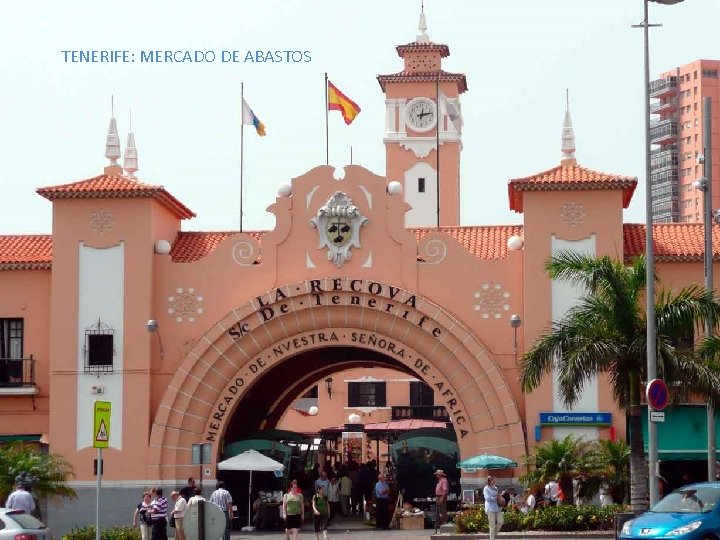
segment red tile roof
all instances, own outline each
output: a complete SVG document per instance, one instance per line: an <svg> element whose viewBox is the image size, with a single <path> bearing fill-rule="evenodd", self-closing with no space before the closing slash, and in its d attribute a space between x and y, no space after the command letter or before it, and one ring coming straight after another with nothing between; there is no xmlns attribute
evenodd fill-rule
<svg viewBox="0 0 720 540"><path fill-rule="evenodd" d="M396 51L400 57L404 57L407 52L440 52L442 58L449 56L449 47L445 44L439 44L430 42L426 43L413 42L396 46Z"/></svg>
<svg viewBox="0 0 720 540"><path fill-rule="evenodd" d="M653 247L655 260L667 262L704 261L704 225L700 223L668 223L666 224L654 224L653 229ZM624 256L626 261L638 255L645 253L645 242L646 226L642 224L624 224L623 228L624 244ZM720 226L713 224L713 248L714 258L720 257Z"/></svg>
<svg viewBox="0 0 720 540"><path fill-rule="evenodd" d="M466 77L464 74L452 73L441 70L442 71L422 72L410 72L404 71L392 74L382 75L378 75L377 78L383 92L385 91L386 84L390 82L436 82L439 77L440 82L458 82L458 92L462 93L468 90Z"/></svg>
<svg viewBox="0 0 720 540"><path fill-rule="evenodd" d="M234 235L239 234L239 231L218 231L214 232L180 232L174 242L170 254L173 262L182 263L186 263L200 260L210 253L223 241L227 238ZM251 235L259 242L260 242L265 232L263 231L246 232Z"/></svg>
<svg viewBox="0 0 720 540"><path fill-rule="evenodd" d="M523 192L528 191L584 190L604 190L623 189L623 206L627 209L637 184L637 178L610 174L593 170L574 164L569 164L556 167L529 177L511 179L508 184L508 191L510 208L520 214L523 210Z"/></svg>
<svg viewBox="0 0 720 540"><path fill-rule="evenodd" d="M37 193L49 200L64 199L97 198L153 198L168 209L179 219L187 219L195 217L194 213L168 192L163 186L146 184L141 182L136 179L121 175L104 174L86 180L65 184L45 187L37 189Z"/></svg>
<svg viewBox="0 0 720 540"><path fill-rule="evenodd" d="M673 223L654 225L654 252L657 260L667 262L702 261L704 256L704 230L702 224ZM52 258L52 237L48 235L0 235L0 270L26 270L51 268ZM507 257L507 239L514 235L522 236L523 230L522 224L501 226L443 227L440 231L456 239L472 254L483 260L499 260ZM197 261L208 255L225 239L239 233L235 231L218 232L180 232L172 247L171 256L173 262L182 263ZM624 242L624 254L626 261L645 252L645 224L625 224L623 228ZM714 256L720 259L720 225L713 225ZM425 235L438 231L433 228L412 230L419 242ZM265 231L248 232L260 243Z"/></svg>
<svg viewBox="0 0 720 540"><path fill-rule="evenodd" d="M487 260L507 259L507 241L509 237L516 235L522 236L523 225L506 225L504 226L470 226L442 227L439 231L452 237L465 247L469 252L479 258ZM434 227L425 229L413 229L419 242L427 234L438 231Z"/></svg>
<svg viewBox="0 0 720 540"><path fill-rule="evenodd" d="M50 269L52 261L52 237L49 235L11 235L6 236L0 236L0 270L27 270Z"/></svg>

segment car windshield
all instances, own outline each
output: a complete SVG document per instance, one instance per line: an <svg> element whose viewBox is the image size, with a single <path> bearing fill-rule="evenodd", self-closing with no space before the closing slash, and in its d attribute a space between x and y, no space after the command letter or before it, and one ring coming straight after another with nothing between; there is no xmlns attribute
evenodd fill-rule
<svg viewBox="0 0 720 540"><path fill-rule="evenodd" d="M709 513L714 509L720 497L720 489L705 487L697 488L683 488L672 492L655 505L652 509L653 512L670 513Z"/></svg>
<svg viewBox="0 0 720 540"><path fill-rule="evenodd" d="M11 519L17 523L22 529L44 529L46 526L40 521L31 515L27 514L23 512L8 512L6 515Z"/></svg>

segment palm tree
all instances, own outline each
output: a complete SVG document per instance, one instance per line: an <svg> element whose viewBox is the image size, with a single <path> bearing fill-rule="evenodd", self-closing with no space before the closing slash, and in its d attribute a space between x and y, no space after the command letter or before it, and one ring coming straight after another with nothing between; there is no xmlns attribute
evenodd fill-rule
<svg viewBox="0 0 720 540"><path fill-rule="evenodd" d="M587 458L587 472L579 479L578 494L582 499L592 499L603 487L615 503L620 504L626 501L630 484L630 448L626 442L622 440L614 441L603 439L594 442L591 453Z"/></svg>
<svg viewBox="0 0 720 540"><path fill-rule="evenodd" d="M73 498L77 496L74 490L66 485L67 481L75 475L69 461L57 454L39 452L34 446L15 442L4 445L0 445L0 501L4 501L14 488L16 477L24 473L31 479L31 488L34 496L40 499L46 498L57 503L64 498Z"/></svg>
<svg viewBox="0 0 720 540"><path fill-rule="evenodd" d="M574 435L569 435L560 440L552 439L536 445L532 454L526 457L526 464L530 471L519 479L521 483L532 489L536 486L541 486L552 480L557 480L563 492L565 502L572 504L573 500L573 479L585 475L587 471L587 458L591 453L591 447L592 443Z"/></svg>
<svg viewBox="0 0 720 540"><path fill-rule="evenodd" d="M647 508L648 471L645 464L640 406L643 384L646 379L646 316L641 304L644 296L646 267L644 257L636 257L628 267L606 256L597 258L564 251L554 255L545 267L552 279L566 280L585 289L586 294L562 319L553 322L551 327L520 360L520 383L524 392L532 392L553 369L557 371L560 396L566 406L571 407L578 401L586 384L600 372L608 375L614 401L628 416L630 431L631 460L631 506L635 512ZM690 285L677 292L660 291L656 300L657 354L657 375L669 384L680 380L714 404L720 403L720 371L716 360L705 360L693 350L677 346L680 339L693 334L694 330L710 321L720 321L720 303L714 293L696 285Z"/></svg>

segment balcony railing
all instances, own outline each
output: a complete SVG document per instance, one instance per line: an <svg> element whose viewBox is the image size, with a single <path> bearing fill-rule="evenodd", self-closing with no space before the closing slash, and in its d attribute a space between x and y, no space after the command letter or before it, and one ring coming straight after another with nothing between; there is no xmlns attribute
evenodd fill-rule
<svg viewBox="0 0 720 540"><path fill-rule="evenodd" d="M448 413L444 406L392 406L392 420L414 419L433 420L441 422L446 422L450 421Z"/></svg>
<svg viewBox="0 0 720 540"><path fill-rule="evenodd" d="M664 120L651 125L650 133L651 143L654 144L666 144L670 142L675 142L677 138L677 122L673 120Z"/></svg>
<svg viewBox="0 0 720 540"><path fill-rule="evenodd" d="M651 110L651 114L660 114L661 112L673 110L677 108L678 103L677 98L673 97L672 99L664 100L652 103L650 108Z"/></svg>
<svg viewBox="0 0 720 540"><path fill-rule="evenodd" d="M651 81L649 90L651 98L657 98L677 92L677 77L672 76L667 78Z"/></svg>
<svg viewBox="0 0 720 540"><path fill-rule="evenodd" d="M0 388L34 387L36 385L35 378L35 360L31 354L30 358L18 359L4 358L0 358Z"/></svg>

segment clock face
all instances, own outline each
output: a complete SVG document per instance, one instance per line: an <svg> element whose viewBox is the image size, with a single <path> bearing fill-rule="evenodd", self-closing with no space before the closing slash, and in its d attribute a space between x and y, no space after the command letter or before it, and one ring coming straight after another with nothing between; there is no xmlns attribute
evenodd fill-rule
<svg viewBox="0 0 720 540"><path fill-rule="evenodd" d="M436 125L437 115L436 105L433 101L427 98L415 98L409 102L406 108L406 122L413 130L422 132L430 130Z"/></svg>

